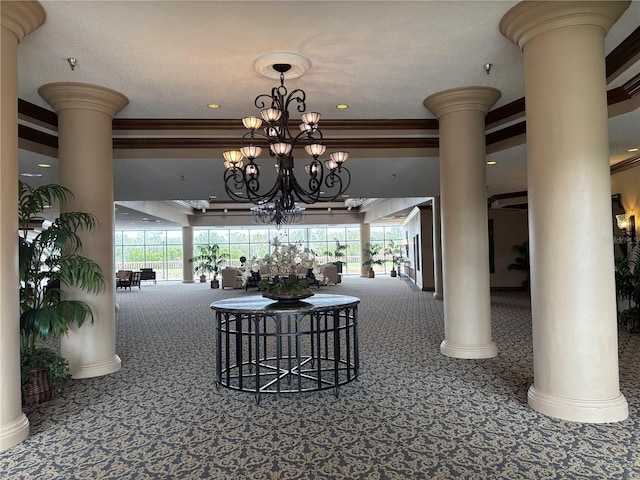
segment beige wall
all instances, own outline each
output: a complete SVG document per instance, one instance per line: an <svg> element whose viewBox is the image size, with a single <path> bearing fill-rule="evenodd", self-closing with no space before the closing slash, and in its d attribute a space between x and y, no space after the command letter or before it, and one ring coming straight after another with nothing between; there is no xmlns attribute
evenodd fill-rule
<svg viewBox="0 0 640 480"><path fill-rule="evenodd" d="M524 243L528 238L527 212L524 210L504 209L490 209L488 213L489 218L493 219L494 237L494 251L495 273L490 275L491 288L520 288L525 277L521 272L508 270L508 265L513 262L517 255L513 250L513 246ZM414 279L417 286L424 290L434 290L433 255L432 212L431 208L422 208L408 219L404 225L408 233L409 243L409 257L412 269L416 267L413 246L413 239L416 234L420 235L421 242L420 265Z"/></svg>

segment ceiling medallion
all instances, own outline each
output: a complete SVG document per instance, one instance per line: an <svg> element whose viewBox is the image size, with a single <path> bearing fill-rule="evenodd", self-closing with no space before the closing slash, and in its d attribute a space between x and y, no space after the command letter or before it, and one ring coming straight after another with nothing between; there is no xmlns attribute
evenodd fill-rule
<svg viewBox="0 0 640 480"><path fill-rule="evenodd" d="M322 133L318 127L321 114L316 112L306 112L306 93L301 89L296 89L289 93L284 84L285 78L294 78L306 72L311 64L298 54L268 54L259 58L255 64L256 69L270 77L272 71L280 81L280 85L271 89L271 93L258 95L253 102L259 110L261 118L251 116L241 119L248 132L241 138L241 149L224 151L225 167L224 180L226 192L231 199L238 202L252 202L263 209L265 218L270 217L276 225L298 221L304 210L296 205L297 201L307 204L332 201L344 194L351 181L350 171L343 166L348 158L348 151L332 152L325 161L318 160L326 151ZM264 147L268 147L270 157L275 157L276 181L271 187L263 187L260 182L260 165L257 160ZM302 179L295 178L293 150L297 147L303 147L312 160L303 168L307 175ZM301 115L298 130L291 132L289 107L294 107Z"/></svg>

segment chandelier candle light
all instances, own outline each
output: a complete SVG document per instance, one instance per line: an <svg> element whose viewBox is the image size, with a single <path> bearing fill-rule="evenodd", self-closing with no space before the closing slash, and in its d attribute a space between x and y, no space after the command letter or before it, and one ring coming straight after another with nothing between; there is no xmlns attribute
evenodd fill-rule
<svg viewBox="0 0 640 480"><path fill-rule="evenodd" d="M332 201L345 193L351 181L350 172L343 166L348 158L348 152L342 151L331 153L325 162L318 159L326 152L322 133L318 127L321 114L316 112L306 112L306 93L301 89L296 89L289 93L284 84L285 74L291 70L291 63L276 63L271 66L279 75L280 85L271 89L271 94L259 94L253 103L260 111L261 118L251 116L241 119L248 132L242 136L242 147L238 150L230 150L223 153L226 168L224 176L225 190L233 201L255 203L257 207L252 208L252 217L263 223L274 223L278 226L288 223L297 223L302 218L303 208L296 205L296 200L305 204ZM263 149L260 144L268 146L270 156L275 157L277 178L271 188L263 188L260 181L260 166L256 161ZM303 147L312 160L304 169L307 175L305 181L299 181L294 174L294 148ZM295 107L301 114L299 132L290 130L289 107ZM264 134L259 130L263 127Z"/></svg>

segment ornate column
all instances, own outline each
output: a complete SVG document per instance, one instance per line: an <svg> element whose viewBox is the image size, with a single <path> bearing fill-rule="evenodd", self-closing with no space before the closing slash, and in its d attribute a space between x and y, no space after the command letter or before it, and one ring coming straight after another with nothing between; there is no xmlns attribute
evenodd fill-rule
<svg viewBox="0 0 640 480"><path fill-rule="evenodd" d="M535 410L550 416L575 421L598 423L624 420L628 415L628 404L619 389L618 357L613 248L611 241L612 223L608 141L604 38L608 30L628 6L629 2L592 1L568 2L523 2L510 9L500 23L500 31L521 48L524 56L527 127L527 157L534 365L534 383L528 394L529 405Z"/></svg>
<svg viewBox="0 0 640 480"><path fill-rule="evenodd" d="M441 212L440 197L433 197L432 203L433 219L433 244L434 266L434 284L435 288L433 297L438 300L443 300L443 283L442 278L443 274L442 269L442 254L441 231Z"/></svg>
<svg viewBox="0 0 640 480"><path fill-rule="evenodd" d="M500 97L500 91L487 87L465 87L438 92L425 99L424 104L439 119L442 240L442 259L444 294L445 338L441 345L441 352L447 356L461 358L489 358L497 355L497 349L491 338L488 239L488 222L486 188L485 116L489 109Z"/></svg>
<svg viewBox="0 0 640 480"><path fill-rule="evenodd" d="M194 283L194 278L193 263L189 261L194 257L193 242L193 227L189 226L182 227L183 264L183 278L182 283Z"/></svg>
<svg viewBox="0 0 640 480"><path fill-rule="evenodd" d="M79 328L75 327L61 339L61 352L69 361L73 378L94 377L112 373L120 369L120 359L115 352L115 319L114 296L115 285L114 256L113 163L112 138L112 120L114 115L127 105L128 99L118 92L100 86L71 82L44 84L39 90L40 95L51 105L58 114L59 145L58 150L60 184L69 188L75 197L60 207L65 211L84 211L97 216L98 225L94 233L81 232L83 247L81 253L97 262L102 269L106 281L105 290L97 295L78 290L67 289L64 295L87 302L94 312L95 320L93 326L86 324Z"/></svg>
<svg viewBox="0 0 640 480"><path fill-rule="evenodd" d="M361 249L365 248L366 244L370 242L370 223L360 223L360 237ZM367 278L369 273L369 267L361 264L361 277ZM362 256L361 261L363 262L368 259L361 253Z"/></svg>
<svg viewBox="0 0 640 480"><path fill-rule="evenodd" d="M2 274L0 286L0 368L0 450L4 450L25 440L29 434L29 421L22 411L21 400L21 386L19 340L19 320L20 314L18 288L18 244L17 240L18 224L18 134L17 89L17 55L18 45L21 40L44 23L45 13L39 2L9 2L1 1L0 6L1 29L0 48L0 100L2 107L0 111L0 268Z"/></svg>

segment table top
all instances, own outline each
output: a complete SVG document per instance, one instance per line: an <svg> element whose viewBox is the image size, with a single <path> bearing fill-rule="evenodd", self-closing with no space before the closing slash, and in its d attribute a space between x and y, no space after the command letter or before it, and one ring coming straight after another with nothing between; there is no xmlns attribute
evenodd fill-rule
<svg viewBox="0 0 640 480"><path fill-rule="evenodd" d="M285 313L293 311L303 313L317 311L326 311L337 307L341 308L356 305L360 302L359 298L351 296L330 294L314 294L314 295L298 302L288 304L284 303L277 303L276 301L260 296L245 296L221 300L211 304L211 308L216 311L220 311L246 313L263 313L266 311L270 313L276 313L281 312Z"/></svg>

